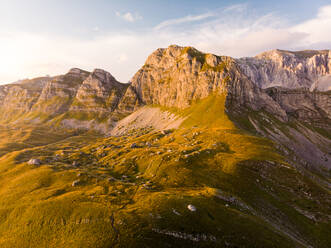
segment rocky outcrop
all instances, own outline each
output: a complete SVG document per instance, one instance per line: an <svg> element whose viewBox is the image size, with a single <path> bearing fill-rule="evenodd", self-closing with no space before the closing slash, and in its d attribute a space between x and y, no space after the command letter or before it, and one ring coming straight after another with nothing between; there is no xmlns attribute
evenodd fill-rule
<svg viewBox="0 0 331 248"><path fill-rule="evenodd" d="M131 81L133 89L137 94L138 98L142 104L158 104L162 106L184 108L190 106L191 102L198 99L206 97L213 91L224 89L223 80L227 77L223 70L216 71L210 70L202 70L203 63L205 63L205 55L192 48L185 48L177 46L171 46L166 49L159 49L149 56L145 64L134 76Z"/></svg>
<svg viewBox="0 0 331 248"><path fill-rule="evenodd" d="M310 88L315 83L324 77L331 74L331 50L322 50L320 51L310 50L294 52L279 50L273 50L261 54L253 58L242 58L236 60L243 72L256 84L261 88L265 88L279 86L287 88L298 88L305 87Z"/></svg>
<svg viewBox="0 0 331 248"><path fill-rule="evenodd" d="M331 92L319 92L317 91L311 92L307 89L303 88L299 89L289 89L278 87L270 88L265 90L267 94L271 96L285 111L289 117L311 124L317 125L331 130Z"/></svg>
<svg viewBox="0 0 331 248"><path fill-rule="evenodd" d="M142 104L140 99L139 98L135 88L130 85L129 85L122 98L119 103L118 107L118 111L122 113L131 113L139 108L140 105Z"/></svg>
<svg viewBox="0 0 331 248"><path fill-rule="evenodd" d="M116 109L128 85L119 83L111 74L103 70L95 69L92 73L76 68L74 68L64 75L52 77L21 81L17 83L6 85L0 87L0 100L1 104L0 109L3 123L25 121L42 122L49 121L53 124L53 118L58 123L71 128L92 128L97 127L97 129L106 130L106 123L100 126L98 122L102 121L107 122L108 119L112 119L109 123L119 120ZM117 116L114 120L111 117Z"/></svg>
<svg viewBox="0 0 331 248"><path fill-rule="evenodd" d="M202 53L191 47L181 47L172 45L166 49L159 49L149 56L144 66L136 73L132 79L132 91L129 93L135 92L139 103L148 105L153 104L170 107L185 108L191 105L193 101L204 98L214 93L227 94L227 105L228 109L239 111L242 108L249 108L255 110L259 110L264 109L274 114L281 119L286 120L286 115L276 102L275 102L249 79L246 75L241 72L234 59L228 57Z"/></svg>
<svg viewBox="0 0 331 248"><path fill-rule="evenodd" d="M31 80L27 80L21 81L17 83L6 85L1 86L0 91L0 116L1 122L8 121L14 121L17 117L30 112L32 107L37 101L41 93L44 86L51 78L45 77L47 78L38 78Z"/></svg>
<svg viewBox="0 0 331 248"><path fill-rule="evenodd" d="M72 68L67 74L55 77L44 86L41 94L38 100L31 110L44 113L51 113L54 115L63 113L69 110L74 97L75 97L80 86L84 80L88 77L89 74L90 73L76 68Z"/></svg>
<svg viewBox="0 0 331 248"><path fill-rule="evenodd" d="M189 107L195 100L202 99L212 94L220 94L226 96L225 109L228 115L242 128L247 128L247 122L250 122L258 133L272 140L285 151L291 154L300 166L310 167L324 175L323 168L328 168L330 142L327 135L331 130L330 106L331 97L330 92L311 91L307 88L302 88L301 85L310 86L316 79L329 73L329 53L325 51L318 52L309 51L293 53L282 51L274 51L251 59L237 60L228 57L202 53L191 47L170 46L166 49L159 49L149 56L145 64L132 78L131 85L124 97L134 111L133 105L159 105L168 107L185 108ZM278 87L263 89L271 85L278 85L277 81L283 83L290 88ZM258 64L252 72L251 61ZM129 125L125 125L115 130L125 130ZM126 118L136 120L134 114Z"/></svg>
<svg viewBox="0 0 331 248"><path fill-rule="evenodd" d="M79 88L75 97L74 103L70 109L77 111L88 111L99 112L103 111L107 112L111 112L115 111L124 92L127 87L127 85L119 83L110 73L100 69L95 69L82 83Z"/></svg>

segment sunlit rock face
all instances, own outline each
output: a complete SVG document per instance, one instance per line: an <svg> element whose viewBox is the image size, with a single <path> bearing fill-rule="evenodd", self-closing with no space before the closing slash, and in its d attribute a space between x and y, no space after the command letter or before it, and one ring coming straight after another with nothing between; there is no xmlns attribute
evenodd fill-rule
<svg viewBox="0 0 331 248"><path fill-rule="evenodd" d="M86 107L92 111L109 111L111 112L115 110L127 86L118 82L110 73L100 69L95 69L82 83L79 88L75 97L75 105L70 108L72 109L79 110L86 110Z"/></svg>
<svg viewBox="0 0 331 248"><path fill-rule="evenodd" d="M1 121L8 120L13 120L13 116L18 116L29 112L37 101L40 96L44 86L52 79L49 77L42 77L29 80L22 80L11 84L5 85L0 86L0 113Z"/></svg>
<svg viewBox="0 0 331 248"><path fill-rule="evenodd" d="M86 79L89 74L90 73L76 68L74 68L64 75L56 76L46 83L44 87L38 100L31 110L35 111L39 111L45 113L52 113L54 114L63 113L69 109L73 99L77 93L78 90L82 82Z"/></svg>
<svg viewBox="0 0 331 248"><path fill-rule="evenodd" d="M212 94L225 94L227 98L227 108L238 111L242 108L250 108L254 110L264 109L273 113L282 119L286 119L285 113L276 102L275 102L246 76L237 65L236 61L230 57L205 54L191 47L182 47L173 45L165 49L159 49L149 56L145 64L134 76L131 81L131 89L130 93L135 92L137 97L131 97L131 99L137 98L141 104L155 104L170 107L185 108L191 105L195 100L202 99Z"/></svg>
<svg viewBox="0 0 331 248"><path fill-rule="evenodd" d="M73 68L66 74L53 77L38 78L30 80L24 80L16 83L0 86L0 108L1 122L7 123L14 121L31 121L35 122L48 121L54 118L67 119L76 119L78 118L85 119L77 121L90 121L94 118L101 115L104 120L108 118L105 113L113 113L116 109L128 85L119 83L110 73L100 69L96 69L91 73L77 68ZM109 118L113 117L109 114ZM84 124L83 126L90 126Z"/></svg>

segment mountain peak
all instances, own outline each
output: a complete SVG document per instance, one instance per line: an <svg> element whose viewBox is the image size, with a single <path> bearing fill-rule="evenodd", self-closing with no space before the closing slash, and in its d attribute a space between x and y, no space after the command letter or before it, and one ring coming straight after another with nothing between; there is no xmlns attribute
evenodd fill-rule
<svg viewBox="0 0 331 248"><path fill-rule="evenodd" d="M244 73L261 88L265 88L277 86L281 86L287 88L303 88L301 87L309 88L318 81L331 73L331 50L313 50L291 51L277 49L264 52L252 58L247 58L237 59L237 61Z"/></svg>
<svg viewBox="0 0 331 248"><path fill-rule="evenodd" d="M145 63L145 67L160 67L167 68L179 63L181 64L187 62L192 63L193 60L195 64L199 64L201 66L206 62L211 62L210 66L215 66L219 60L217 58L218 56L211 54L206 54L200 51L193 47L189 46L185 47L176 45L171 45L166 48L160 48L154 51L147 59ZM209 57L208 61L205 60Z"/></svg>
<svg viewBox="0 0 331 248"><path fill-rule="evenodd" d="M276 56L280 56L285 57L287 56L299 59L308 59L318 55L331 57L331 50L305 50L295 51L276 49L272 49L274 50L270 50L265 52L263 52L254 57L259 59L264 58L269 58L269 59Z"/></svg>
<svg viewBox="0 0 331 248"><path fill-rule="evenodd" d="M95 68L91 74L91 77L94 78L96 78L103 82L111 82L118 81L111 75L112 74L102 69L100 69L96 68L96 70Z"/></svg>
<svg viewBox="0 0 331 248"><path fill-rule="evenodd" d="M87 77L90 73L90 72L83 70L79 68L71 68L66 75L68 75L76 77L78 76L79 77Z"/></svg>

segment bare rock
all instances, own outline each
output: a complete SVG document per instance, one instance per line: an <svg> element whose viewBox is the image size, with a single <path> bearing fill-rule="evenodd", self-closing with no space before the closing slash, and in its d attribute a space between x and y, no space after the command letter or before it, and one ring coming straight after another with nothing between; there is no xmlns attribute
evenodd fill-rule
<svg viewBox="0 0 331 248"><path fill-rule="evenodd" d="M79 185L80 184L80 180L76 180L72 182L72 187L75 187Z"/></svg>
<svg viewBox="0 0 331 248"><path fill-rule="evenodd" d="M331 52L328 50L310 50L293 52L289 51L279 50L274 50L265 52L253 58L246 58L238 59L237 62L245 74L256 84L261 88L265 88L277 86L289 88L300 88L304 87L309 88L314 84L331 72Z"/></svg>
<svg viewBox="0 0 331 248"><path fill-rule="evenodd" d="M190 204L186 207L191 211L194 212L198 209L194 206L195 205Z"/></svg>
<svg viewBox="0 0 331 248"><path fill-rule="evenodd" d="M28 162L28 164L33 165L41 165L41 161L38 159L30 159Z"/></svg>

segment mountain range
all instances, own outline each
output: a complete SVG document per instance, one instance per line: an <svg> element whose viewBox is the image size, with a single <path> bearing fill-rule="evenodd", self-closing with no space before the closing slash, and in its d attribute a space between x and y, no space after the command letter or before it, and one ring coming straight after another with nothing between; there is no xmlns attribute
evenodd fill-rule
<svg viewBox="0 0 331 248"><path fill-rule="evenodd" d="M0 186L0 243L2 247L162 247L327 247L331 242L331 195L331 50L314 50L296 51L272 50L250 58L234 58L203 53L194 48L172 45L154 51L127 84L118 82L109 72L99 69L90 72L75 68L63 75L24 80L0 86Z"/></svg>

